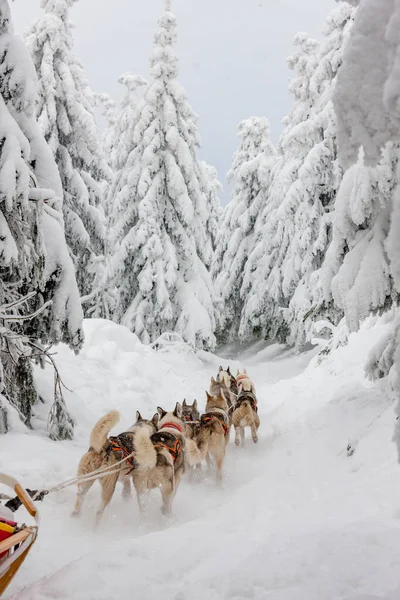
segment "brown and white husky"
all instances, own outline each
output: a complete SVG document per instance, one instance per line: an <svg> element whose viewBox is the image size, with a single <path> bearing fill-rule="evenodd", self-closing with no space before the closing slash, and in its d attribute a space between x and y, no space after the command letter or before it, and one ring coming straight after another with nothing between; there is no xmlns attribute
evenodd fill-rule
<svg viewBox="0 0 400 600"><path fill-rule="evenodd" d="M157 431L159 417L155 414L152 420L144 420L137 411L137 420L130 430L116 437L123 439L126 447L130 453L134 453L130 463L123 463L113 467L125 457L121 450L115 450L112 440L118 439L109 437L110 430L118 424L120 417L119 411L113 410L108 413L98 421L91 432L89 449L80 461L78 468L78 478L87 475L104 467L109 467L108 471L117 471L103 477L97 477L102 489L101 502L96 515L96 523L99 523L105 509L112 499L118 479L123 483L123 496L129 497L131 489L130 478L126 476L131 468L140 466L141 469L151 469L155 464L155 460L149 451L152 446L149 436ZM80 516L85 496L97 479L78 482L78 489L73 516Z"/></svg>
<svg viewBox="0 0 400 600"><path fill-rule="evenodd" d="M236 379L238 384L238 395L236 403L233 408L232 413L231 420L235 430L235 443L238 447L240 444L244 445L245 439L245 428L248 427L251 429L251 433L254 443L258 443L258 429L260 425L260 420L258 414L257 398L254 384L248 375L245 369L242 373L238 372Z"/></svg>
<svg viewBox="0 0 400 600"><path fill-rule="evenodd" d="M226 370L220 365L216 381L224 384L225 388L223 388L224 394L230 401L231 405L235 404L238 393L238 390L236 378L232 374L229 365Z"/></svg>
<svg viewBox="0 0 400 600"><path fill-rule="evenodd" d="M146 463L154 462L154 466L150 469L135 469L132 473L133 482L136 489L140 511L144 509L144 496L148 490L159 488L162 496L162 512L166 515L171 515L173 501L185 468L185 448L186 442L184 432L184 424L182 418L182 407L178 402L173 412L168 412L159 407L158 411L160 419L158 431L149 436L151 444L149 448Z"/></svg>

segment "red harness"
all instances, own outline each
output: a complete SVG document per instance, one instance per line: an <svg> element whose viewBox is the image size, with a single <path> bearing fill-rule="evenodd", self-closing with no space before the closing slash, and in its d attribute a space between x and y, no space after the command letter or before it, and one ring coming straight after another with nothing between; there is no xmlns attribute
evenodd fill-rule
<svg viewBox="0 0 400 600"><path fill-rule="evenodd" d="M117 437L111 437L109 441L112 451L121 452L125 461L129 464L131 468L126 475L126 476L130 475L133 470L135 470L136 466L134 456L130 455L133 454L126 448L125 448Z"/></svg>
<svg viewBox="0 0 400 600"><path fill-rule="evenodd" d="M213 414L207 413L201 417L201 422L205 423L210 422L217 421L222 427L224 432L224 436L228 435L229 430L229 426L215 414Z"/></svg>
<svg viewBox="0 0 400 600"><path fill-rule="evenodd" d="M160 427L160 431L161 430L164 428L170 428L175 429L181 433L182 433L182 428L178 425L172 422L168 422L164 424Z"/></svg>

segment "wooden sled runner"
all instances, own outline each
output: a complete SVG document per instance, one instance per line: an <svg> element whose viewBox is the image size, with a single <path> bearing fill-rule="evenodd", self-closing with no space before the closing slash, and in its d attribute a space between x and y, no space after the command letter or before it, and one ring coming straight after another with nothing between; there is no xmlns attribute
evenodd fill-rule
<svg viewBox="0 0 400 600"><path fill-rule="evenodd" d="M0 517L0 522L2 537L8 536L0 542L0 596L2 595L15 576L28 554L37 537L39 522L39 514L35 505L23 487L12 477L0 472L0 483L12 488L28 512L35 520L35 524L31 526L23 526L23 528L18 528L17 524L7 522Z"/></svg>

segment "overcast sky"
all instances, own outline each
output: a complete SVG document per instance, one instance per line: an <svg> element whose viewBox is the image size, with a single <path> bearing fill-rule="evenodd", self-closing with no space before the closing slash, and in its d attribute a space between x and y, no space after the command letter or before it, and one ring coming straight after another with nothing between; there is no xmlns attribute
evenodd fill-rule
<svg viewBox="0 0 400 600"><path fill-rule="evenodd" d="M223 183L237 144L236 125L243 119L253 116L265 115L270 119L273 141L277 140L282 129L281 120L290 109L288 86L290 74L286 66L286 57L291 54L293 36L300 30L320 38L326 16L335 6L334 0L172 0L173 10L178 20L178 50L181 68L180 79L186 90L191 104L200 117L200 130L202 141L201 156L215 166ZM94 90L109 93L118 99L121 94L118 76L127 70L148 77L148 64L156 23L163 9L163 0L79 0L71 10L71 19L76 27L75 40L77 54L84 64L89 81ZM40 0L16 0L11 5L16 33L21 33L41 14ZM228 196L225 190L224 202Z"/></svg>

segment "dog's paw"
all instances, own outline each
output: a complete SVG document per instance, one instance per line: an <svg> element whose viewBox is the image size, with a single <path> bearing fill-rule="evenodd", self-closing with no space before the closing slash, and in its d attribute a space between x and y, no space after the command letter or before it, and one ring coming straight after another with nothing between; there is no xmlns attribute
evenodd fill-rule
<svg viewBox="0 0 400 600"><path fill-rule="evenodd" d="M235 439L235 444L238 448L240 445L240 440L239 439Z"/></svg>
<svg viewBox="0 0 400 600"><path fill-rule="evenodd" d="M258 438L256 435L254 438L253 436L253 441L254 443L258 443Z"/></svg>
<svg viewBox="0 0 400 600"><path fill-rule="evenodd" d="M82 515L81 514L79 511L73 511L71 514L71 518L77 519L78 518Z"/></svg>

